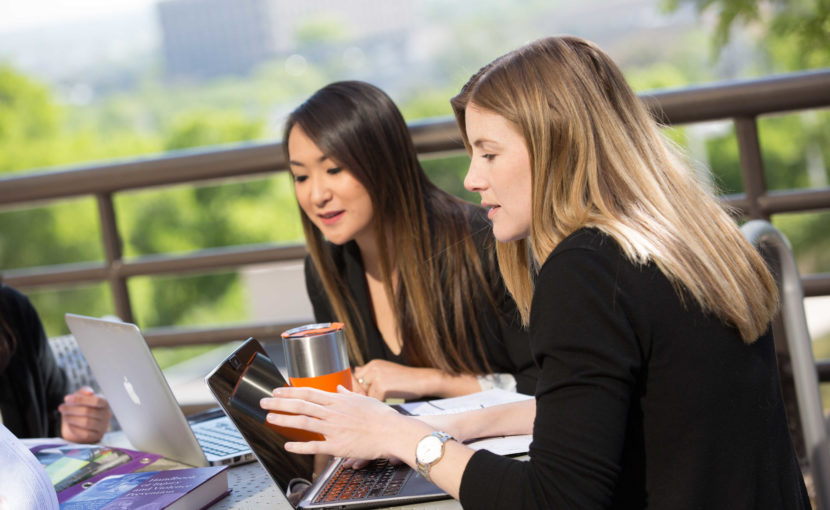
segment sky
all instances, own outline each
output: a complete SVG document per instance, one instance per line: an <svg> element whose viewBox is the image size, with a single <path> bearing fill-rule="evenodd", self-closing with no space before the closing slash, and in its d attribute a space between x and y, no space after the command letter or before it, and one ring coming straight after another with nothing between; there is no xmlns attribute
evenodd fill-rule
<svg viewBox="0 0 830 510"><path fill-rule="evenodd" d="M0 33L9 33L14 31L59 23L94 18L103 15L133 10L140 7L148 7L154 5L159 0L0 0Z"/></svg>

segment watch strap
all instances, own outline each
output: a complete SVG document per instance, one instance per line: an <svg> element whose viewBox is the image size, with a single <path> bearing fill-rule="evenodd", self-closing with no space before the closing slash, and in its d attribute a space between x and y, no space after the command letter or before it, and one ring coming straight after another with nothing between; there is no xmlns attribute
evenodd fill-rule
<svg viewBox="0 0 830 510"><path fill-rule="evenodd" d="M416 448L416 464L417 470L422 477L428 481L431 481L430 474L431 467L441 460L443 458L445 443L449 440L454 438L452 436L442 431L433 431L433 432L423 437L418 443L429 437L435 437L439 439L441 444L441 453L438 458L429 463L425 463L418 459L417 452L417 445Z"/></svg>

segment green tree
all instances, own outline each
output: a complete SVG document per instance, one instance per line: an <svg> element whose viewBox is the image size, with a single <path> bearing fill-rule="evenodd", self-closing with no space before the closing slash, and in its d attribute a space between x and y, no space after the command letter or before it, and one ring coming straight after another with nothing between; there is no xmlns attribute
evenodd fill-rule
<svg viewBox="0 0 830 510"><path fill-rule="evenodd" d="M756 41L770 57L774 57L770 61L775 71L789 71L821 67L830 65L830 45L827 41L830 30L830 0L663 0L664 7L671 12L676 11L682 5L690 4L695 6L699 13L716 11L717 22L712 39L715 50L719 52L730 40L734 29L739 27L756 26Z"/></svg>
<svg viewBox="0 0 830 510"><path fill-rule="evenodd" d="M47 87L19 73L7 65L1 65L0 70L0 173L40 166L44 160L40 157L59 132L62 115L61 109L52 99Z"/></svg>

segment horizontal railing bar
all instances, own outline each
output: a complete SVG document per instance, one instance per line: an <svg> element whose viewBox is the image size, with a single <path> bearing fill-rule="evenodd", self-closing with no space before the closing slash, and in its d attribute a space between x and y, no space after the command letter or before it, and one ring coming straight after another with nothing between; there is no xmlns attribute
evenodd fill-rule
<svg viewBox="0 0 830 510"><path fill-rule="evenodd" d="M763 211L769 214L792 212L804 212L825 209L830 209L830 188L824 188L822 189L796 190L776 191L768 191L763 195L759 196L758 201L760 206Z"/></svg>
<svg viewBox="0 0 830 510"><path fill-rule="evenodd" d="M122 162L108 162L104 164L56 171L47 171L0 179L0 204L9 204L98 193L103 193L213 179L224 179L267 172L274 172L286 166L280 144L248 144L214 150L197 149L170 153L160 156L144 157Z"/></svg>
<svg viewBox="0 0 830 510"><path fill-rule="evenodd" d="M238 145L209 150L195 149L98 165L30 173L0 179L0 205L5 206L43 200L216 179L224 179L285 170L281 143ZM642 99L667 123L676 124L826 106L830 105L830 69L732 83L721 83L679 90L641 94ZM455 122L450 118L414 122L409 126L420 155L460 150L462 146Z"/></svg>
<svg viewBox="0 0 830 510"><path fill-rule="evenodd" d="M177 347L185 345L214 344L219 344L253 337L263 341L269 339L278 339L283 331L305 324L307 322L276 322L270 323L210 328L212 329L189 329L185 327L148 329L143 333L150 347Z"/></svg>
<svg viewBox="0 0 830 510"><path fill-rule="evenodd" d="M748 81L728 82L641 95L645 103L658 118L669 124L690 123L792 111L816 107L826 107L830 102L830 70L818 70L770 77Z"/></svg>
<svg viewBox="0 0 830 510"><path fill-rule="evenodd" d="M802 284L805 297L830 296L830 273L816 273L818 274L802 275Z"/></svg>
<svg viewBox="0 0 830 510"><path fill-rule="evenodd" d="M137 260L126 262L120 267L118 272L119 276L132 276L190 272L208 269L213 269L292 260L302 260L307 252L305 244L299 244L284 247L250 246L246 248L234 247L210 249L183 256L158 255L143 257Z"/></svg>
<svg viewBox="0 0 830 510"><path fill-rule="evenodd" d="M763 212L770 215L791 212L801 212L818 211L830 209L830 187L819 189L785 190L779 191L768 191L757 198ZM721 200L729 206L745 213L748 207L749 201L743 193L738 193L720 196Z"/></svg>
<svg viewBox="0 0 830 510"><path fill-rule="evenodd" d="M181 256L161 255L152 255L114 264L110 272L103 263L89 263L43 266L3 271L3 282L15 287L34 287L104 281L112 273L119 277L156 275L174 273L190 273L200 271L274 262L302 260L307 252L305 244L283 246L263 245L239 246L205 249Z"/></svg>
<svg viewBox="0 0 830 510"><path fill-rule="evenodd" d="M11 286L21 288L27 287L56 286L85 283L98 283L106 281L109 271L104 263L79 263L75 264L65 264L46 266L29 267L21 269L2 270L3 282Z"/></svg>

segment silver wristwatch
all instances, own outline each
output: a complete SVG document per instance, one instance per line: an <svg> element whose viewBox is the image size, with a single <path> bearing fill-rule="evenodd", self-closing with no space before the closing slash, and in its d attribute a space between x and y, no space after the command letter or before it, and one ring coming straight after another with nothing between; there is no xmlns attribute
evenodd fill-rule
<svg viewBox="0 0 830 510"><path fill-rule="evenodd" d="M435 431L420 440L417 444L415 453L416 465L418 471L426 480L431 481L429 475L431 467L439 461L443 457L444 451L444 444L447 440L454 439L448 434L441 431Z"/></svg>

